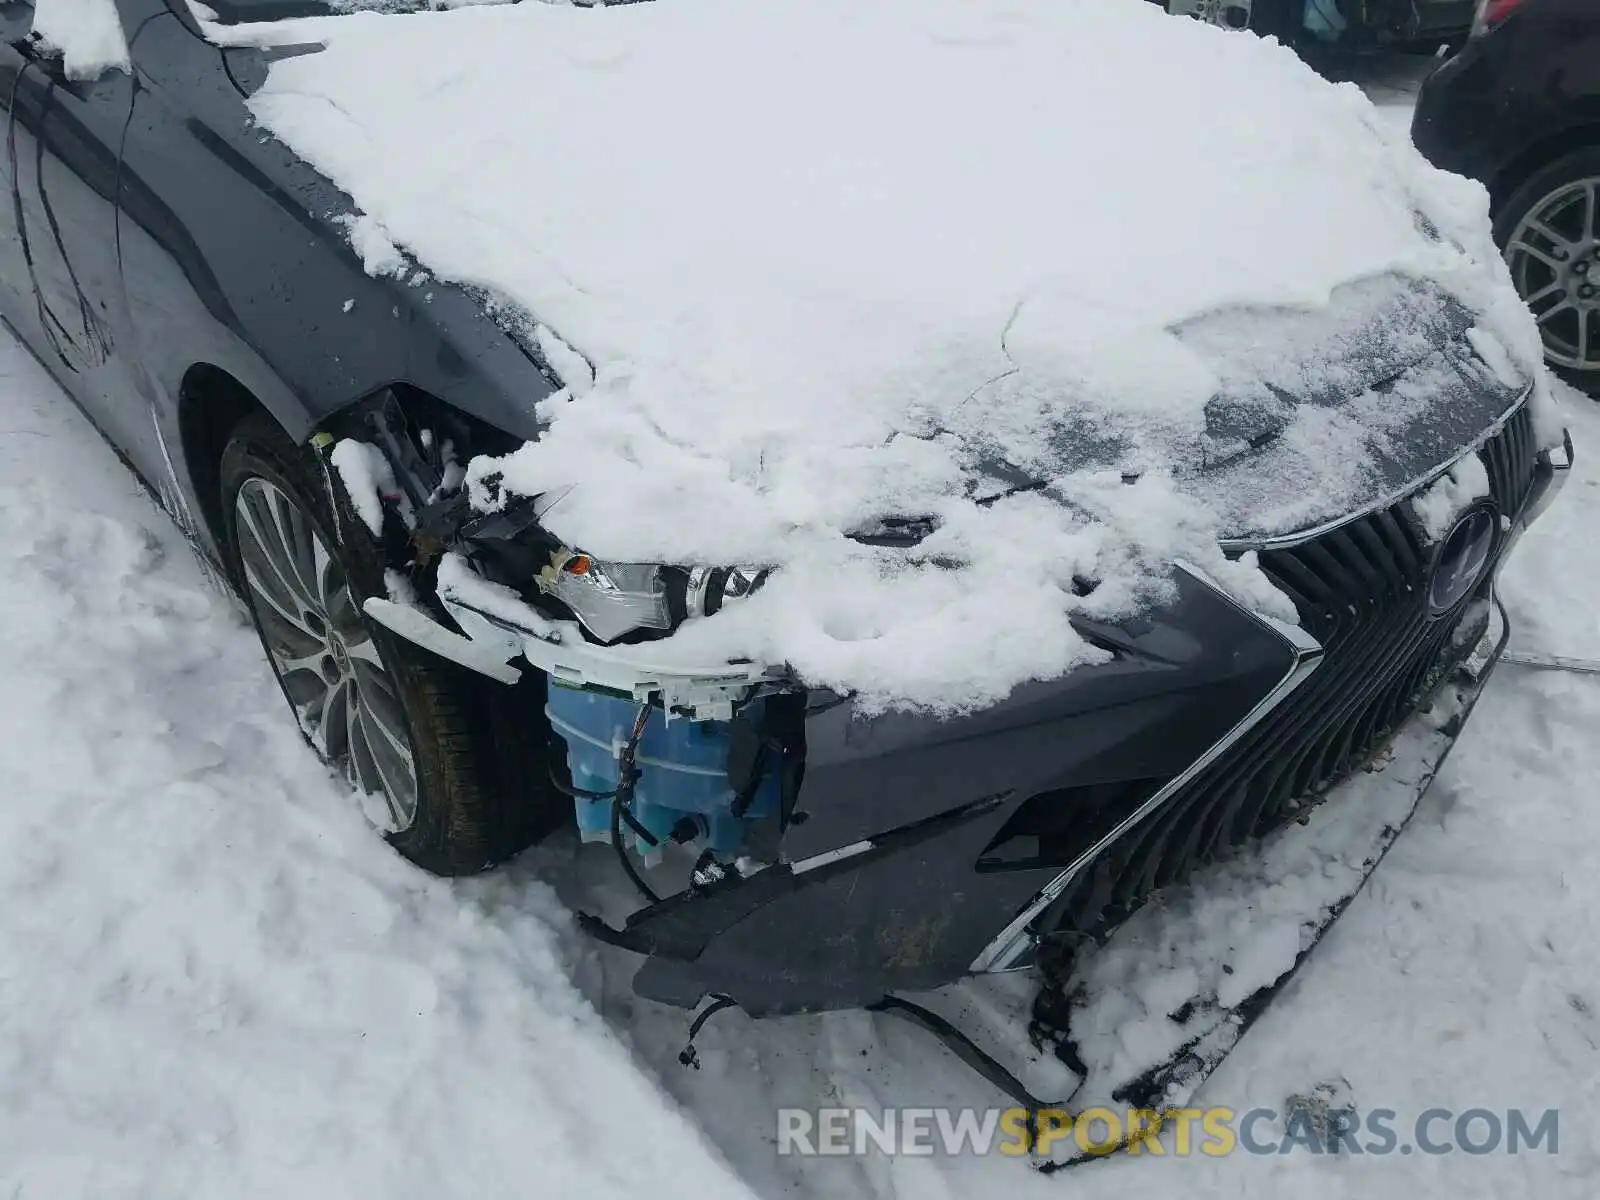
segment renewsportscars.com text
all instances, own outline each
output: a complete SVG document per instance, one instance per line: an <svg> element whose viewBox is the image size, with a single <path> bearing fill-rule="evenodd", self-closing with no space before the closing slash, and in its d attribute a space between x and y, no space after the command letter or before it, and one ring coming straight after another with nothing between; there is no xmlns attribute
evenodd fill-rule
<svg viewBox="0 0 1600 1200"><path fill-rule="evenodd" d="M1221 1106L1166 1110L1091 1108L1075 1114L1063 1109L1042 1109L1031 1123L1026 1109L893 1108L878 1110L859 1108L779 1109L776 1146L780 1155L848 1157L875 1154L916 1156L1003 1155L1101 1155L1120 1151L1151 1156L1333 1154L1368 1156L1413 1155L1559 1154L1559 1110L1430 1108L1409 1116L1386 1108L1280 1112L1269 1108L1238 1110Z"/></svg>

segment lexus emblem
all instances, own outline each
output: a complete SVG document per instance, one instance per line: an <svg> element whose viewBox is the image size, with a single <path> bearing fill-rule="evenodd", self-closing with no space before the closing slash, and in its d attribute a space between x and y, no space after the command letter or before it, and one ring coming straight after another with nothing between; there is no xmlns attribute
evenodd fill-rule
<svg viewBox="0 0 1600 1200"><path fill-rule="evenodd" d="M1486 573L1491 563L1498 534L1498 513L1492 505L1482 504L1470 509L1455 522L1440 544L1434 560L1428 594L1430 615L1438 616L1451 610L1470 594Z"/></svg>

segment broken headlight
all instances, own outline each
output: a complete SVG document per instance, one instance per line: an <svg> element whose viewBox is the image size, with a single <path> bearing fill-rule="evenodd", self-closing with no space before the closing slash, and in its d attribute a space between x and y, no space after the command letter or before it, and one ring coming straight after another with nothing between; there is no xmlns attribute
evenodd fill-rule
<svg viewBox="0 0 1600 1200"><path fill-rule="evenodd" d="M763 583L768 571L742 568L684 568L652 564L607 562L576 551L561 550L538 579L541 590L566 606L595 639L607 644L632 634L663 636L689 617L713 615L727 602L747 596Z"/></svg>

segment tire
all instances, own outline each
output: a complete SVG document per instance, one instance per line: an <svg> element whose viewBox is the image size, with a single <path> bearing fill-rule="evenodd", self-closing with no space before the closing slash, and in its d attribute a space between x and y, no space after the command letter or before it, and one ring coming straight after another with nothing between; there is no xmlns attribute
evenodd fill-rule
<svg viewBox="0 0 1600 1200"><path fill-rule="evenodd" d="M479 677L404 640L366 618L359 605L369 596L385 594L381 549L341 493L336 517L315 452L295 445L270 418L257 414L239 424L223 452L220 471L228 563L286 699L312 749L359 790L375 796L368 809L388 810L387 841L406 858L436 875L470 875L511 857L560 824L567 810L546 777L547 747L543 678L533 671L511 688Z"/></svg>
<svg viewBox="0 0 1600 1200"><path fill-rule="evenodd" d="M1576 150L1531 173L1497 208L1493 229L1495 241L1506 257L1517 290L1539 320L1547 361L1556 372L1593 395L1600 394L1600 151L1599 147ZM1562 236L1553 238L1535 228L1535 222L1547 232Z"/></svg>

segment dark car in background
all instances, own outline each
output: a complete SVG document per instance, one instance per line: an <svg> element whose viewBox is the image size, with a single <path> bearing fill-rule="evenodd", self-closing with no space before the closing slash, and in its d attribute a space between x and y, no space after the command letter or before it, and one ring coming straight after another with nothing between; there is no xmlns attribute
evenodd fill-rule
<svg viewBox="0 0 1600 1200"><path fill-rule="evenodd" d="M1465 37L1472 23L1475 0L1151 0L1163 4L1170 13L1229 28L1273 36L1306 52L1320 49L1359 50L1390 46L1453 42Z"/></svg>
<svg viewBox="0 0 1600 1200"><path fill-rule="evenodd" d="M1600 387L1600 5L1591 0L1482 0L1473 36L1460 54L1441 65L1424 84L1411 130L1417 148L1439 167L1480 180L1489 189L1496 242L1504 249L1516 289L1536 314L1549 362L1591 392Z"/></svg>

